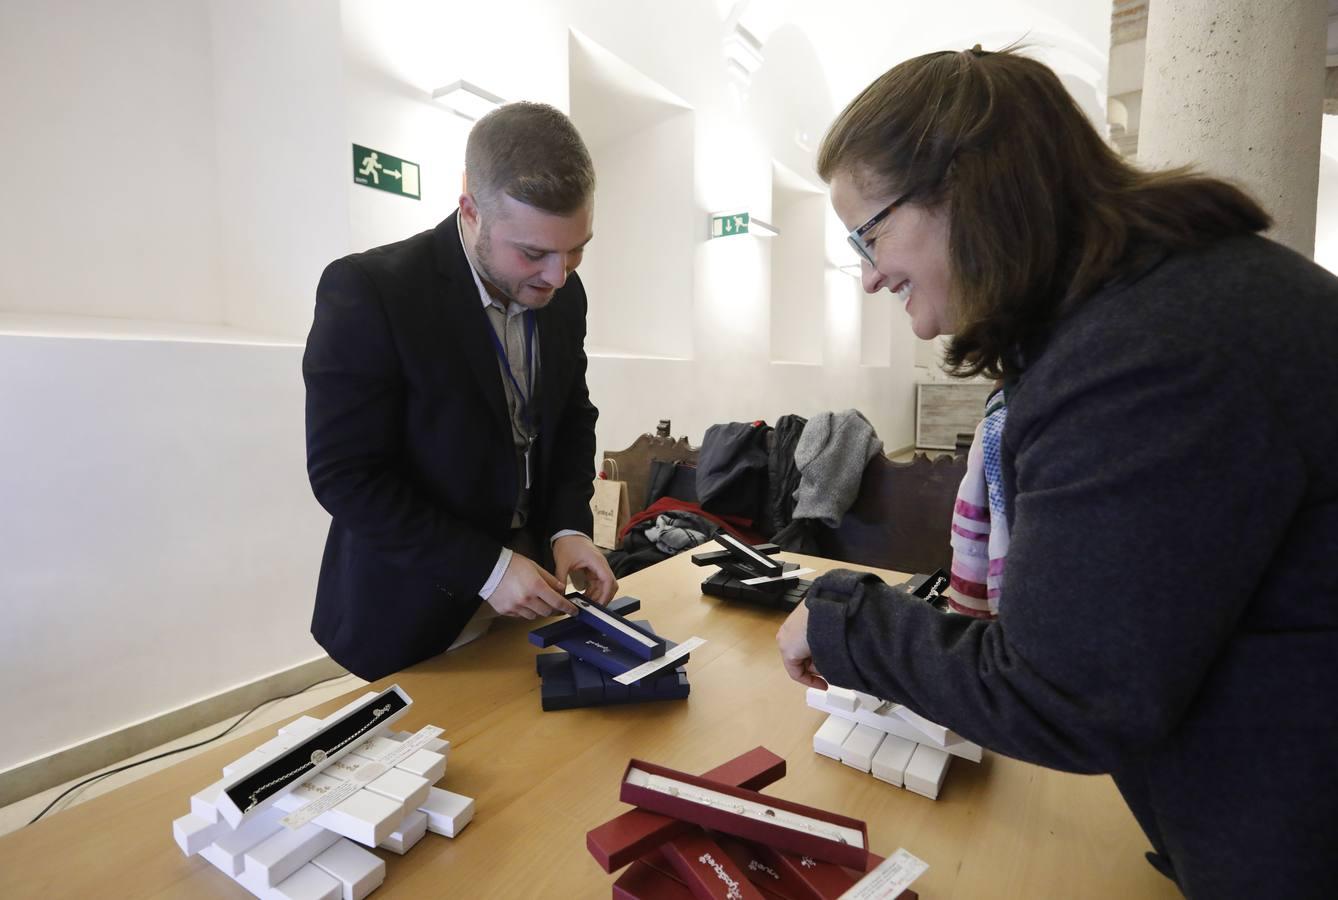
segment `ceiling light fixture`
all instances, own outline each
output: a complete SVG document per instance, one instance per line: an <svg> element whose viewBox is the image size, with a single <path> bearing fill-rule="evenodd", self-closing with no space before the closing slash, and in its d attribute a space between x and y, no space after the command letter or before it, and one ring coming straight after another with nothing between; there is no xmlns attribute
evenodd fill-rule
<svg viewBox="0 0 1338 900"><path fill-rule="evenodd" d="M762 53L762 42L742 25L736 24L732 30L724 39L724 44L727 66L732 74L746 83L761 66L764 60Z"/></svg>
<svg viewBox="0 0 1338 900"><path fill-rule="evenodd" d="M464 118L475 121L504 104L504 99L465 80L459 80L451 84L432 91L432 98Z"/></svg>

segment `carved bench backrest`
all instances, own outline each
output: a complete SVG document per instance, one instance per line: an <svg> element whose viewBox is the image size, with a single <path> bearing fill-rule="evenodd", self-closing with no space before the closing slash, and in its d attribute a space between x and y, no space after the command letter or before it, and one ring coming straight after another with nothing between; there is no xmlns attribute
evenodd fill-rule
<svg viewBox="0 0 1338 900"><path fill-rule="evenodd" d="M642 434L632 445L621 451L604 452L602 470L606 478L627 482L630 515L644 510L652 460L697 463L699 449L690 446L686 437L675 439Z"/></svg>
<svg viewBox="0 0 1338 900"><path fill-rule="evenodd" d="M818 541L823 557L911 573L926 573L950 568L951 552L949 541L953 504L966 467L966 455L930 457L917 453L910 463L893 462L881 455L875 456L866 468L856 500L837 529L819 529Z"/></svg>

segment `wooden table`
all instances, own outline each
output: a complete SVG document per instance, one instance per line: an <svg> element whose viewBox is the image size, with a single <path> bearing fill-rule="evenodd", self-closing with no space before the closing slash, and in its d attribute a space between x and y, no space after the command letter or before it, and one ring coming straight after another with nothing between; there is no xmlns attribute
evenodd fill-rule
<svg viewBox="0 0 1338 900"><path fill-rule="evenodd" d="M452 745L444 788L476 798L475 821L454 841L430 833L404 857L377 850L388 862L387 879L372 898L457 896L473 898L608 897L612 880L585 851L585 832L627 808L617 800L619 777L631 756L695 773L761 744L788 760L788 774L766 792L868 821L871 849L885 855L902 846L931 864L915 887L924 898L1151 898L1180 896L1142 857L1148 845L1108 777L1069 776L988 753L979 766L955 759L937 802L892 787L812 752L811 738L825 715L806 706L804 689L786 677L773 643L781 613L702 597L698 586L704 573L684 554L624 580L622 592L642 599L642 614L662 633L680 641L694 634L708 639L687 664L693 692L687 701L542 713L527 622L501 619L484 639L376 684L399 683L416 702L398 727L441 726ZM188 812L189 795L219 779L221 767L273 735L264 728L0 839L0 897L244 897L245 892L203 860L183 856L172 839L171 821ZM313 707L311 715L325 715L368 689ZM824 570L830 561L786 554L785 558Z"/></svg>

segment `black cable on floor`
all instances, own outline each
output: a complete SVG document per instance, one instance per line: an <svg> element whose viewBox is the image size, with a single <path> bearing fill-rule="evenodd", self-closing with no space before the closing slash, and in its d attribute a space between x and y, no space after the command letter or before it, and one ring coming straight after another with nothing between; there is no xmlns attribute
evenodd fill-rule
<svg viewBox="0 0 1338 900"><path fill-rule="evenodd" d="M224 737L240 725L243 721L262 707L271 703L297 696L322 684L348 677L346 674L326 678L310 684L291 694L270 698L256 705L245 713L235 722L219 734L196 743L148 757L90 777L68 788L53 800L26 825L32 825L46 814L58 803L73 791L107 777L147 763L209 744Z"/></svg>

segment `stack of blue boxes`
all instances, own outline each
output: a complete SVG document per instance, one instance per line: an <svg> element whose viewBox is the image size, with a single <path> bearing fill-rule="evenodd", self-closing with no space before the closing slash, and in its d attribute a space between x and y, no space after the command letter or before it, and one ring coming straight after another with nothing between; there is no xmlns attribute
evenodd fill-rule
<svg viewBox="0 0 1338 900"><path fill-rule="evenodd" d="M661 657L678 645L657 635L646 620L632 621L625 617L640 608L640 601L631 597L618 598L602 608L577 593L567 595L578 608L578 614L530 631L530 642L541 648L556 647L557 651L538 655L535 667L542 680L541 700L544 711L583 707L686 698L690 689L684 666L688 659L686 655L626 686L613 678Z"/></svg>

